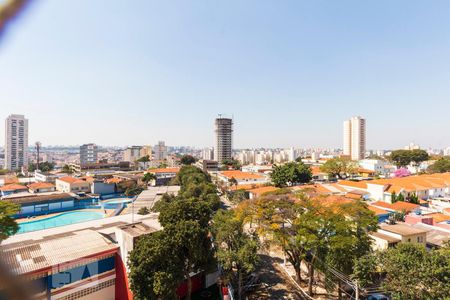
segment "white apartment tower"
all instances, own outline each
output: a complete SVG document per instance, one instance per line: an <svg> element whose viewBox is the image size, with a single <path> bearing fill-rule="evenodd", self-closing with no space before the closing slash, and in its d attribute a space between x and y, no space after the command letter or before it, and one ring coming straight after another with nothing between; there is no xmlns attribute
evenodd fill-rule
<svg viewBox="0 0 450 300"><path fill-rule="evenodd" d="M357 160L364 159L365 152L366 148L366 122L364 118L357 116L359 117L352 117L351 119L344 121L343 126L343 133L344 141L343 145L344 155L350 156L352 160Z"/></svg>
<svg viewBox="0 0 450 300"><path fill-rule="evenodd" d="M5 122L6 131L5 138L5 168L11 170L19 170L23 167L28 165L27 157L28 151L28 120L22 115L13 115L8 116Z"/></svg>
<svg viewBox="0 0 450 300"><path fill-rule="evenodd" d="M233 124L233 120L230 118L224 118L220 117L215 119L215 134L216 138L214 152L214 160L221 163L225 160L229 160L232 159L232 142Z"/></svg>

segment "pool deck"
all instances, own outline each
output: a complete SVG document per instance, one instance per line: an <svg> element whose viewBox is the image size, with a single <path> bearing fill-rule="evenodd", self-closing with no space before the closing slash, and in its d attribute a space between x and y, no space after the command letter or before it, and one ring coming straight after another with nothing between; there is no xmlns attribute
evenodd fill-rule
<svg viewBox="0 0 450 300"><path fill-rule="evenodd" d="M24 222L28 222L40 220L48 218L69 212L90 212L88 211L104 213L106 217L110 217L112 213L113 214L115 210L113 209L106 209L108 210L100 209L81 209L77 210L69 210L61 212L47 214L45 215L41 215L28 218L19 218L15 221L19 224Z"/></svg>

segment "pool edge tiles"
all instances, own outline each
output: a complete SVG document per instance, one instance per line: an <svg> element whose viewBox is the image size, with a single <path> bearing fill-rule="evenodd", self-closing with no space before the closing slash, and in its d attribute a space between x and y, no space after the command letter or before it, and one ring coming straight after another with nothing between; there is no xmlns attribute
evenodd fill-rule
<svg viewBox="0 0 450 300"><path fill-rule="evenodd" d="M19 231L15 234L20 234L52 228L90 221L104 218L104 214L100 212L90 211L72 211L58 214L47 218L19 223Z"/></svg>

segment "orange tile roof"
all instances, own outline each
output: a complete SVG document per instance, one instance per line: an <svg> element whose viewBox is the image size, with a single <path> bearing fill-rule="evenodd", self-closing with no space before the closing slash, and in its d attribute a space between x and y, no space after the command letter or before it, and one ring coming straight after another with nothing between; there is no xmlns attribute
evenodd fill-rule
<svg viewBox="0 0 450 300"><path fill-rule="evenodd" d="M67 177L63 177L56 179L59 180L60 180L70 184L77 183L82 183L86 182L82 180L81 179L70 176L65 176Z"/></svg>
<svg viewBox="0 0 450 300"><path fill-rule="evenodd" d="M394 210L398 212L400 212L404 211L408 213L420 207L420 205L406 202L402 201L398 201L393 204L381 201L378 201L371 204L372 205L385 208L387 209Z"/></svg>
<svg viewBox="0 0 450 300"><path fill-rule="evenodd" d="M27 187L22 185L16 184L9 184L0 188L0 191L5 192L20 190L27 190Z"/></svg>
<svg viewBox="0 0 450 300"><path fill-rule="evenodd" d="M440 213L431 213L433 214L429 214L423 215L427 217L432 217L433 219L436 223L440 223L446 221L450 221L450 216Z"/></svg>
<svg viewBox="0 0 450 300"><path fill-rule="evenodd" d="M256 188L249 190L248 191L248 192L253 194L257 196L259 196L266 193L275 191L279 190L279 188L272 186L263 186L261 187Z"/></svg>
<svg viewBox="0 0 450 300"><path fill-rule="evenodd" d="M55 187L55 185L51 183L45 182L34 182L36 183L29 184L28 187L30 189L38 189L47 188L51 188Z"/></svg>
<svg viewBox="0 0 450 300"><path fill-rule="evenodd" d="M324 185L318 184L311 184L309 185L305 185L295 186L291 188L294 190L303 190L310 189L314 190L314 192L321 194L332 194L333 192L325 187Z"/></svg>
<svg viewBox="0 0 450 300"><path fill-rule="evenodd" d="M353 199L362 199L362 195L360 194L349 192L345 195L345 197Z"/></svg>
<svg viewBox="0 0 450 300"><path fill-rule="evenodd" d="M375 172L375 171L363 168L358 168L357 171L359 173L365 173L374 174Z"/></svg>
<svg viewBox="0 0 450 300"><path fill-rule="evenodd" d="M231 189L235 190L233 189L242 190L249 190L254 189L258 187L264 186L264 183L255 183L251 184L246 184L238 185L236 188L236 186Z"/></svg>
<svg viewBox="0 0 450 300"><path fill-rule="evenodd" d="M230 179L234 177L236 179L261 179L265 178L264 176L259 174L253 173L244 172L237 170L231 170L227 171L223 171L219 173L229 179Z"/></svg>
<svg viewBox="0 0 450 300"><path fill-rule="evenodd" d="M176 167L172 168L164 168L152 169L148 170L148 172L153 173L178 173L180 169L181 168L177 168Z"/></svg>
<svg viewBox="0 0 450 300"><path fill-rule="evenodd" d="M325 174L327 173L322 172L320 169L320 167L316 166L311 166L311 170L313 175Z"/></svg>
<svg viewBox="0 0 450 300"><path fill-rule="evenodd" d="M449 173L431 174L420 175L403 177L399 178L381 179L375 180L368 182L370 184L387 185L386 192L395 192L397 193L401 191L411 192L430 189L437 188L442 188L450 185L450 171Z"/></svg>
<svg viewBox="0 0 450 300"><path fill-rule="evenodd" d="M385 210L384 210L374 206L370 205L368 205L368 209L375 213L375 215L380 215L387 214L390 212Z"/></svg>
<svg viewBox="0 0 450 300"><path fill-rule="evenodd" d="M356 181L344 180L340 180L338 183L339 185L344 186L350 187L363 189L367 189L367 182L363 181Z"/></svg>
<svg viewBox="0 0 450 300"><path fill-rule="evenodd" d="M123 181L121 178L108 178L110 179L106 179L105 182L109 184L112 183L119 183Z"/></svg>

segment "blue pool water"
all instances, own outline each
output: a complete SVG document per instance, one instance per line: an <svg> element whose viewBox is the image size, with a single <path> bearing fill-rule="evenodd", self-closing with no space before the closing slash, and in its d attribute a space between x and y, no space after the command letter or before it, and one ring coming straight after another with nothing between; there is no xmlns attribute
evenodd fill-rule
<svg viewBox="0 0 450 300"><path fill-rule="evenodd" d="M71 211L73 212L62 213L58 215L51 217L43 219L33 221L25 222L19 224L19 229L18 233L23 233L45 229L55 227L67 225L82 222L94 220L103 218L103 213L91 211Z"/></svg>
<svg viewBox="0 0 450 300"><path fill-rule="evenodd" d="M118 198L116 199L109 200L105 201L101 201L104 203L111 204L116 204L129 203L133 201L133 199L129 198Z"/></svg>

